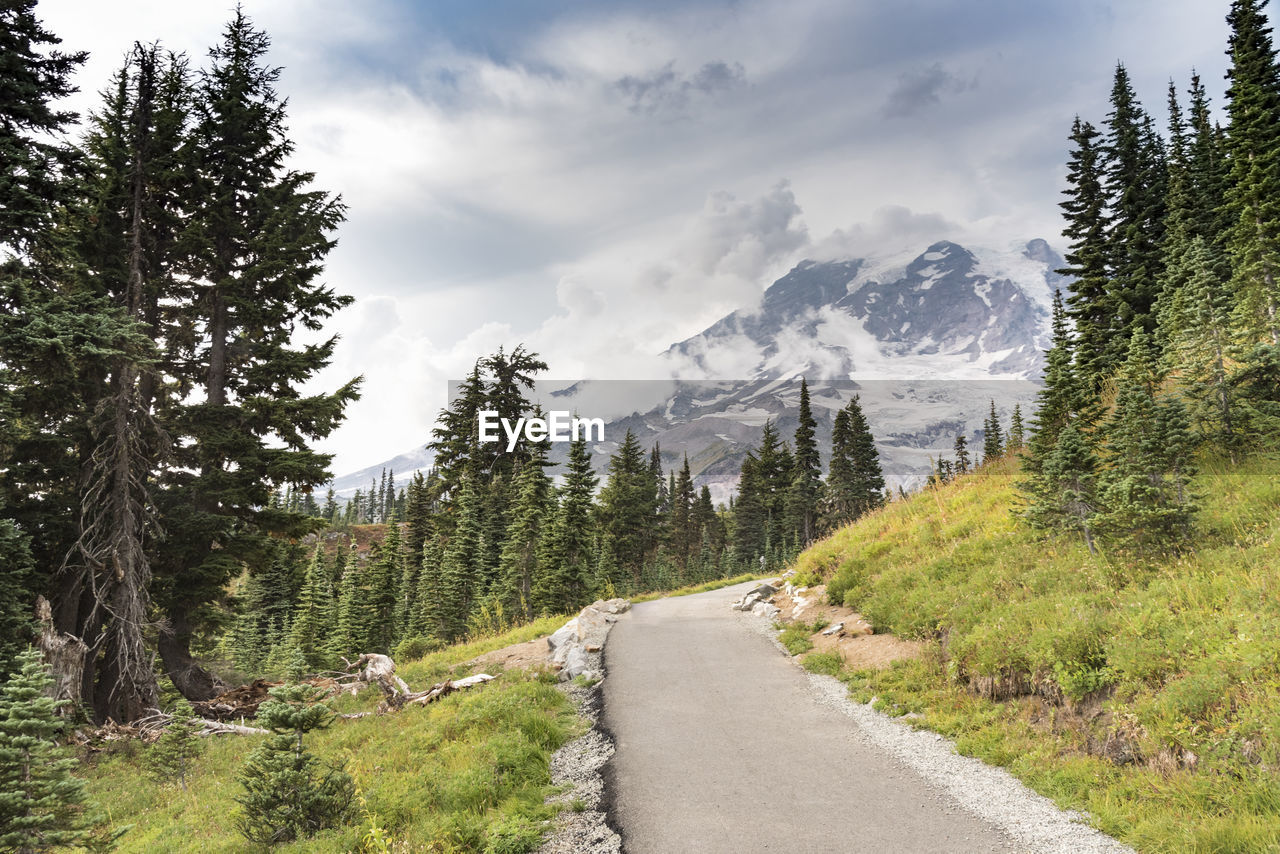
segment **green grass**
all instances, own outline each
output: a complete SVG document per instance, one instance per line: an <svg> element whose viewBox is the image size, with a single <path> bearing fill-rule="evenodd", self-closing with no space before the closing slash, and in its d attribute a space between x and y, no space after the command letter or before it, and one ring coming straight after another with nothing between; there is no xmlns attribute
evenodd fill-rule
<svg viewBox="0 0 1280 854"><path fill-rule="evenodd" d="M345 761L365 800L358 819L351 824L278 849L287 852L358 852L363 837L390 839L390 851L479 852L524 852L537 848L548 822L561 807L543 804L550 791L549 755L577 732L577 719L563 695L538 675L512 671L483 686L454 694L428 706L334 723L328 730L309 736L311 750L324 759ZM120 841L120 852L252 852L262 850L241 839L234 826L241 762L260 737L226 735L212 738L186 790L152 782L142 774L139 745L122 742L84 767L94 801L108 810L113 823L134 825ZM415 690L463 669L460 664L479 654L543 635L563 624L565 618L549 618L502 635L445 649L399 667L399 672ZM333 703L342 712L372 710L378 699L376 690L366 688L358 699L345 695Z"/></svg>
<svg viewBox="0 0 1280 854"><path fill-rule="evenodd" d="M933 642L925 659L846 676L854 695L894 714L916 713L920 724L956 739L961 751L1002 766L1062 805L1086 810L1100 828L1145 851L1263 851L1280 849L1280 558L1280 464L1258 459L1234 468L1208 459L1194 484L1201 508L1193 547L1180 554L1089 553L1081 541L1035 532L1014 516L1016 461L1003 461L946 486L894 503L819 543L798 557L797 569L806 578L827 580L830 601L855 608L880 631Z"/></svg>
<svg viewBox="0 0 1280 854"><path fill-rule="evenodd" d="M794 656L807 652L813 648L812 636L819 628L807 623L797 621L783 626L778 638L780 643Z"/></svg>
<svg viewBox="0 0 1280 854"><path fill-rule="evenodd" d="M808 655L801 661L802 666L808 671L825 675L836 676L842 672L844 667L843 659L838 652L816 652Z"/></svg>
<svg viewBox="0 0 1280 854"><path fill-rule="evenodd" d="M662 598L689 595L711 591L747 582L777 577L777 573L768 574L748 573L729 578L719 579L696 585L687 586L670 591L656 591L633 597L631 601L635 603L650 601Z"/></svg>

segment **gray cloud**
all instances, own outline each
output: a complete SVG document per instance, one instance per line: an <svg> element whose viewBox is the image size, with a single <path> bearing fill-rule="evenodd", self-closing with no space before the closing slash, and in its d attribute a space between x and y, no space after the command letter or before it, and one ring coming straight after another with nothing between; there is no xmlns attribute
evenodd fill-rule
<svg viewBox="0 0 1280 854"><path fill-rule="evenodd" d="M649 114L662 113L683 113L695 98L714 98L746 85L745 68L739 63L731 64L718 60L704 64L693 76L682 75L675 70L675 61L669 62L657 70L641 76L627 75L617 80L613 85L623 96L632 112Z"/></svg>
<svg viewBox="0 0 1280 854"><path fill-rule="evenodd" d="M935 63L930 66L900 75L882 108L886 117L904 117L941 102L943 94L958 94L977 86L975 81L963 79L943 67L941 63Z"/></svg>

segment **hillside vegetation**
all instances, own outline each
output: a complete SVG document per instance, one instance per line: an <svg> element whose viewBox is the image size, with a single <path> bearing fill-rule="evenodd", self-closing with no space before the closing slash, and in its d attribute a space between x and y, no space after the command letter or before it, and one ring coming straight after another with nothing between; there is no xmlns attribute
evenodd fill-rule
<svg viewBox="0 0 1280 854"><path fill-rule="evenodd" d="M1235 467L1207 458L1192 485L1201 507L1192 544L1180 554L1090 553L1080 536L1040 533L1016 517L1018 460L1006 459L873 513L804 551L797 564L801 580L826 580L829 600L856 608L878 631L933 641L924 660L898 663L889 670L842 673L856 696L894 714L916 713L915 723L953 737L961 751L1002 766L1062 805L1085 810L1099 828L1145 851L1274 851L1280 844L1280 565L1277 555L1280 511L1280 463L1256 459Z"/></svg>
<svg viewBox="0 0 1280 854"><path fill-rule="evenodd" d="M272 850L318 852L380 851L483 852L510 854L535 849L558 808L543 804L550 788L550 755L576 732L577 719L564 695L549 681L526 671L510 671L482 687L456 693L426 707L407 707L398 713L335 721L329 729L308 736L308 746L324 761L344 761L356 783L361 800L352 823ZM184 791L176 782L156 783L143 776L147 748L132 740L108 743L106 751L82 766L94 800L109 807L114 827L131 826L120 839L119 852L251 852L263 849L246 841L235 828L243 791L237 780L247 754L263 736L217 735L197 762ZM563 624L563 618L548 618L497 637L450 647L400 667L400 675L415 689L471 670L461 664L484 652L544 635ZM332 703L339 712L372 711L380 695L368 687L358 698L344 695Z"/></svg>

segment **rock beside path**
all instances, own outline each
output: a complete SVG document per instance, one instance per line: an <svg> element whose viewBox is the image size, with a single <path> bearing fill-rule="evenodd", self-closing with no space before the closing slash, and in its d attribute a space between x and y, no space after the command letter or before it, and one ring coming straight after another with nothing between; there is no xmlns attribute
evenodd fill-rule
<svg viewBox="0 0 1280 854"><path fill-rule="evenodd" d="M597 679L604 678L599 663L599 654L603 649L609 630L620 615L626 613L631 607L629 600L616 598L608 600L598 600L582 609L580 613L547 638L549 650L548 662L552 668L558 670L560 681L569 681L580 675Z"/></svg>

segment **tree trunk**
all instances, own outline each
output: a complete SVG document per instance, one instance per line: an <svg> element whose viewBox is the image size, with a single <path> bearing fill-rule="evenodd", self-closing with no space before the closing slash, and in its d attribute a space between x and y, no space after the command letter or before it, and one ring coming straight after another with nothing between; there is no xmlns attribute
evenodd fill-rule
<svg viewBox="0 0 1280 854"><path fill-rule="evenodd" d="M175 686L188 700L196 701L208 700L228 690L228 686L201 666L191 654L190 649L191 633L186 608L174 605L169 608L168 621L160 629L158 645L165 671Z"/></svg>
<svg viewBox="0 0 1280 854"><path fill-rule="evenodd" d="M54 677L51 694L56 699L69 701L62 709L61 714L73 713L82 698L82 688L85 664L88 648L81 639L68 633L58 631L54 625L50 603L42 596L37 596L36 615L42 628L37 643Z"/></svg>

